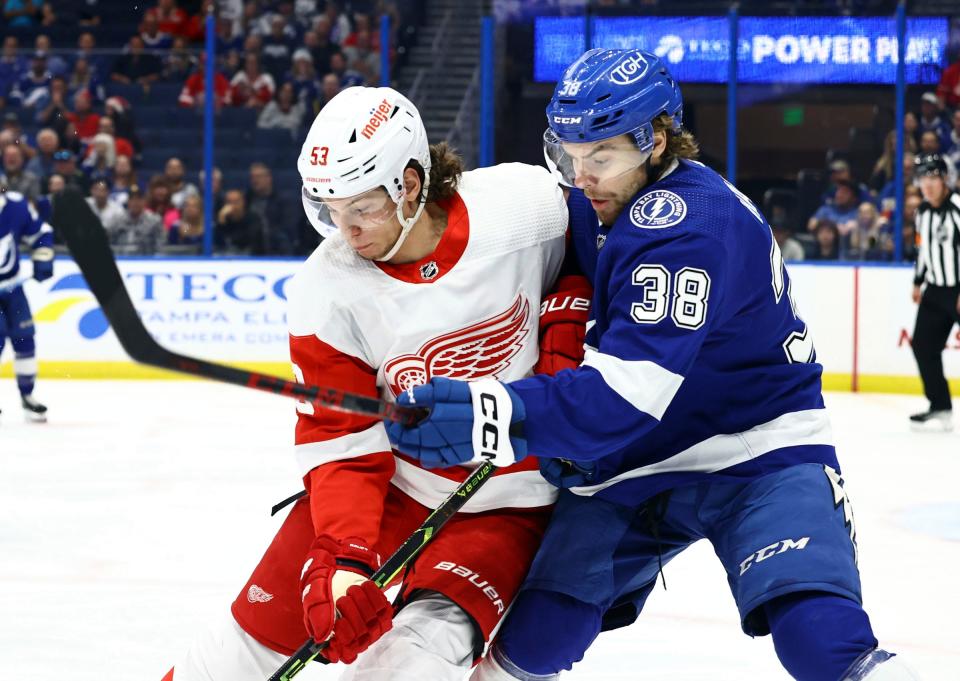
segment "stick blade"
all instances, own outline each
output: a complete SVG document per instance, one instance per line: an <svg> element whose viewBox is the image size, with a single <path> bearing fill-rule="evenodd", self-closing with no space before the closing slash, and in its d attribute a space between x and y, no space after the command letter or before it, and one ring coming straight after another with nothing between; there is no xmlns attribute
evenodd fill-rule
<svg viewBox="0 0 960 681"><path fill-rule="evenodd" d="M116 264L106 233L100 220L94 213L78 189L68 187L54 197L51 221L56 233L62 237L125 351L136 361L159 366L165 366L163 359L166 353L145 329L133 305Z"/></svg>

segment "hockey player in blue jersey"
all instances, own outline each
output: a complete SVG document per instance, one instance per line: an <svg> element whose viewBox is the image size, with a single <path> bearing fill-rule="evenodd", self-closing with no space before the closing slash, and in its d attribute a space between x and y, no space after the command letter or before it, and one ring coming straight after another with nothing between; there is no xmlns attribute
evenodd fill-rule
<svg viewBox="0 0 960 681"><path fill-rule="evenodd" d="M34 324L29 306L21 285L23 281L20 270L20 249L22 244L30 248L33 265L33 278L42 281L52 276L54 253L52 245L52 230L25 198L15 192L0 192L0 356L8 338L13 350L13 365L25 415L31 421L42 422L46 420L47 407L39 402L32 396L37 372L37 363L35 355Z"/></svg>
<svg viewBox="0 0 960 681"><path fill-rule="evenodd" d="M696 140L682 128L682 101L678 86L656 56L639 50L590 50L567 69L547 109L546 153L572 188L568 200L572 241L579 264L595 288L583 362L578 368L503 384L489 379L468 384L437 378L400 396L399 402L429 408L429 417L415 427L387 426L398 449L434 467L488 460L503 466L529 454L540 457L543 474L563 489L535 563L493 649L474 672L475 681L551 680L578 661L601 630L631 623L637 617L663 566L697 539L709 538L725 569L745 634L770 635L784 669L801 681L891 681L915 678L899 659L880 648L862 606L853 517L843 486L821 390L821 371L808 330L797 311L779 249L763 216L735 187L696 160Z"/></svg>

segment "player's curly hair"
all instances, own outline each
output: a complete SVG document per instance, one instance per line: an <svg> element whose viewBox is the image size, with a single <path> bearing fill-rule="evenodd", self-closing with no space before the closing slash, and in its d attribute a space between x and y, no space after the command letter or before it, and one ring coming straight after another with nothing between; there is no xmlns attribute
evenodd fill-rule
<svg viewBox="0 0 960 681"><path fill-rule="evenodd" d="M429 149L431 161L430 182L427 195L427 202L431 203L449 199L456 193L461 176L464 171L464 164L462 158L457 154L456 150L445 142L431 145ZM408 166L414 168L418 173L422 181L424 176L422 167L415 161L411 161Z"/></svg>
<svg viewBox="0 0 960 681"><path fill-rule="evenodd" d="M664 112L652 121L654 133L661 132L667 132L667 149L661 162L668 163L674 159L696 159L699 154L699 145L692 133L684 129L677 133L673 133L673 118Z"/></svg>

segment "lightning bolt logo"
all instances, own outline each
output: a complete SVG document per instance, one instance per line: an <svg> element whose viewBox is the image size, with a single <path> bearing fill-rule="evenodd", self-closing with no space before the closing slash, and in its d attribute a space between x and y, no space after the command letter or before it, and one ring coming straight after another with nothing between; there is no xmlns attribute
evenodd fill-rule
<svg viewBox="0 0 960 681"><path fill-rule="evenodd" d="M843 479L837 471L828 466L824 466L824 471L831 487L833 495L834 508L836 509L842 506L844 515L844 523L848 530L853 546L855 562L858 562L858 549L856 541L856 527L851 503L843 487Z"/></svg>
<svg viewBox="0 0 960 681"><path fill-rule="evenodd" d="M651 218L656 218L661 214L663 206L666 202L664 198L657 198L654 202L649 214Z"/></svg>

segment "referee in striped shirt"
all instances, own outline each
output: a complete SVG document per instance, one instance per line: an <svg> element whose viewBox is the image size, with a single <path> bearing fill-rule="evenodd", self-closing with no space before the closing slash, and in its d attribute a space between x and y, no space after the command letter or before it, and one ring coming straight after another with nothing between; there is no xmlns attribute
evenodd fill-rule
<svg viewBox="0 0 960 681"><path fill-rule="evenodd" d="M912 345L926 395L931 404L929 410L909 417L914 425L933 424L949 431L953 426L951 396L943 368L942 353L955 323L960 323L960 195L953 191L947 181L947 165L939 153L917 156L915 163L916 171L924 201L917 210L915 222L920 240L914 279L913 300L919 305Z"/></svg>

